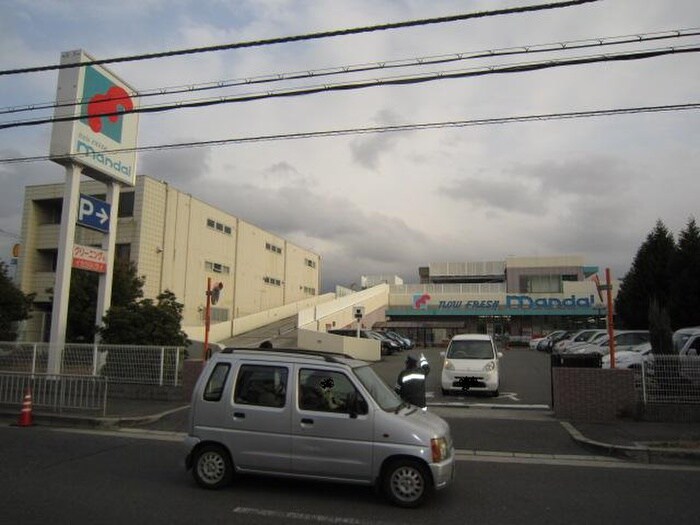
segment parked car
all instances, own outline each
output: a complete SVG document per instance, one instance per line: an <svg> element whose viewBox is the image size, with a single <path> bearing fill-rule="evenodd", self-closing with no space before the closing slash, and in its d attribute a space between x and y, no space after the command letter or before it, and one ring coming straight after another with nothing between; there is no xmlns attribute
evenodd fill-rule
<svg viewBox="0 0 700 525"><path fill-rule="evenodd" d="M400 336L394 332L388 331L382 331L381 334L387 337L396 342L401 350L407 350L413 347L408 340Z"/></svg>
<svg viewBox="0 0 700 525"><path fill-rule="evenodd" d="M400 340L405 344L405 348L410 350L414 348L415 344L414 343L410 338L393 331L385 331L388 335Z"/></svg>
<svg viewBox="0 0 700 525"><path fill-rule="evenodd" d="M598 332L596 329L587 329L583 330L580 330L572 334L569 338L565 338L558 341L554 344L553 349L553 353L566 353L566 349L570 346L576 343L583 342L588 342L589 339Z"/></svg>
<svg viewBox="0 0 700 525"><path fill-rule="evenodd" d="M563 330L561 331L554 332L547 337L544 342L541 342L538 346L538 350L540 350L539 346L542 345L543 346L542 350L552 354L554 345L560 341L570 338L573 332Z"/></svg>
<svg viewBox="0 0 700 525"><path fill-rule="evenodd" d="M540 341L541 341L546 337L544 336L540 337L531 338L529 342L529 349L532 350L537 350L537 347Z"/></svg>
<svg viewBox="0 0 700 525"><path fill-rule="evenodd" d="M445 354L441 376L441 387L443 396L455 392L464 392L468 391L487 392L495 397L499 396L499 359L504 355L496 350L496 346L491 336L484 334L461 334L455 336L450 340Z"/></svg>
<svg viewBox="0 0 700 525"><path fill-rule="evenodd" d="M673 344L674 352L680 355L688 355L690 350L692 349L696 350L696 353L691 355L700 355L700 352L695 341L700 337L700 327L691 327L687 328L683 328L675 331L672 338Z"/></svg>
<svg viewBox="0 0 700 525"><path fill-rule="evenodd" d="M614 336L616 352L625 351L643 343L650 341L650 335L648 330L623 330L621 331L615 331ZM596 353L602 355L606 355L610 353L609 342L609 338L607 335L598 342L594 344L587 344L572 351L571 353L580 354Z"/></svg>
<svg viewBox="0 0 700 525"><path fill-rule="evenodd" d="M563 349L560 353L564 354L573 353L577 349L587 345L588 344L596 344L603 340L607 335L608 333L606 329L596 329L593 334L590 334L587 340L583 341L579 341L570 343L567 347Z"/></svg>
<svg viewBox="0 0 700 525"><path fill-rule="evenodd" d="M647 342L634 346L627 350L615 351L615 367L621 369L641 369L642 363L647 364L653 361L652 347L651 343ZM602 368L610 368L610 354L602 356Z"/></svg>
<svg viewBox="0 0 700 525"><path fill-rule="evenodd" d="M402 507L417 507L436 490L448 487L454 477L455 452L448 423L435 414L404 403L365 362L327 353L300 350L238 349L227 348L208 361L194 388L185 445L187 452L185 463L198 485L211 490L227 486L237 475L249 473L358 484L373 485L382 490L391 503Z"/></svg>
<svg viewBox="0 0 700 525"><path fill-rule="evenodd" d="M383 348L385 344L388 350L388 354L391 355L401 350L402 346L401 344L384 333L372 330L368 330L369 335L373 338L379 340L382 344Z"/></svg>
<svg viewBox="0 0 700 525"><path fill-rule="evenodd" d="M567 332L564 330L558 330L550 333L543 338L538 342L537 349L539 351L547 351L550 343L553 339L559 337Z"/></svg>

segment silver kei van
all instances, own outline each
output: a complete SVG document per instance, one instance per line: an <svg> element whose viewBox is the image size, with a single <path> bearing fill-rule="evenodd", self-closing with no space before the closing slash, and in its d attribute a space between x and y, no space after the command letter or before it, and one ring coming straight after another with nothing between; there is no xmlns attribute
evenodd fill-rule
<svg viewBox="0 0 700 525"><path fill-rule="evenodd" d="M233 349L229 348L213 356L202 371L193 392L188 433L185 444L187 450L186 465L199 485L212 490L224 486L240 473L261 474L370 485L382 490L391 502L401 507L417 507L436 490L448 487L454 476L454 449L448 424L437 415L403 402L366 362L335 354L289 349Z"/></svg>

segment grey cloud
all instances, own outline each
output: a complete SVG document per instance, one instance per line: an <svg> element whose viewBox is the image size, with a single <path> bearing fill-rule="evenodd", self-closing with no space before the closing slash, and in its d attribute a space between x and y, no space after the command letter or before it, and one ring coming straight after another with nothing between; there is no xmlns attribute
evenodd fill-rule
<svg viewBox="0 0 700 525"><path fill-rule="evenodd" d="M144 153L139 168L139 172L148 174L156 178L161 178L176 185L185 185L201 179L208 172L211 155L211 150L207 148L192 148L190 149L179 149Z"/></svg>
<svg viewBox="0 0 700 525"><path fill-rule="evenodd" d="M395 133L378 133L364 136L353 140L350 144L350 149L352 154L353 160L362 166L369 169L374 170L378 168L381 157L392 150L393 150L399 139L399 135ZM379 112L373 120L377 125L391 125L400 123L398 115L391 111L386 109Z"/></svg>
<svg viewBox="0 0 700 525"><path fill-rule="evenodd" d="M610 191L614 191L627 187L636 175L621 160L613 157L599 156L591 158L579 158L563 161L551 161L529 165L516 165L508 170L511 176L520 177L537 181L546 193L554 193L593 196L597 196Z"/></svg>
<svg viewBox="0 0 700 525"><path fill-rule="evenodd" d="M489 180L485 178L470 178L465 180L455 181L451 184L442 187L437 191L441 194L458 201L466 201L474 206L495 209L508 212L514 211L527 214L538 214L538 205L542 204L537 192L538 186L533 183L529 184L514 180Z"/></svg>

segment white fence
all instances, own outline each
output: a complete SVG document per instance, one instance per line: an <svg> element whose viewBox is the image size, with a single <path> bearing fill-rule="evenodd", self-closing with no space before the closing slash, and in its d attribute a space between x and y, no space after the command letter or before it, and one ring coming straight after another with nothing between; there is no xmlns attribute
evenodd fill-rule
<svg viewBox="0 0 700 525"><path fill-rule="evenodd" d="M108 383L106 378L90 376L58 376L42 374L32 374L9 372L0 372L0 404L15 405L21 405L27 391L31 391L32 401L32 406L58 412L78 410L92 410L99 411L105 416L106 408Z"/></svg>
<svg viewBox="0 0 700 525"><path fill-rule="evenodd" d="M167 386L182 386L182 373L185 350L179 347L117 345L66 344L59 347L61 355L59 376L82 376L103 377L114 383L122 383ZM51 347L49 343L0 343L0 372L35 374L46 374L49 354Z"/></svg>
<svg viewBox="0 0 700 525"><path fill-rule="evenodd" d="M663 356L655 356L647 362L642 364L636 383L643 401L647 405L655 404L700 405L700 356L687 356L665 355Z"/></svg>

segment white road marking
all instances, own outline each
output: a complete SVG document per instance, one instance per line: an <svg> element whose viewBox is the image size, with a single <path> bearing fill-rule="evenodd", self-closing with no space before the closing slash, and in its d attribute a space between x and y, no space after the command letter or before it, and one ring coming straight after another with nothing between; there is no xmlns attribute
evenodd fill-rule
<svg viewBox="0 0 700 525"><path fill-rule="evenodd" d="M325 523L348 525L376 525L389 524L385 522L370 520L363 520L354 518L295 512L287 512L263 509L244 507L237 507L232 511L236 514L252 515L270 518L275 518L286 522L290 520L294 520L306 522Z"/></svg>

